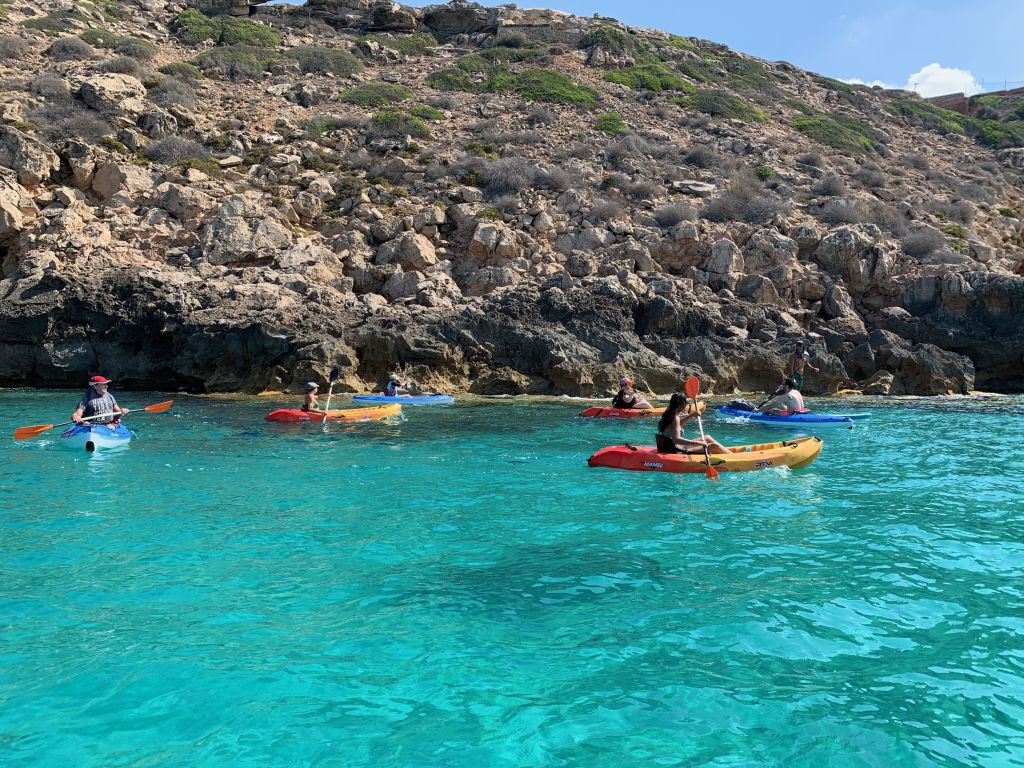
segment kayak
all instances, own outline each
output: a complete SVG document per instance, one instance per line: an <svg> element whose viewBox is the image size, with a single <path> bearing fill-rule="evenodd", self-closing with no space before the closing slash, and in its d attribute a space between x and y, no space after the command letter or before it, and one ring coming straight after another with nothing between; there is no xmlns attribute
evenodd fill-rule
<svg viewBox="0 0 1024 768"><path fill-rule="evenodd" d="M73 425L61 434L60 445L71 448L93 452L100 449L107 449L127 445L131 439L131 433L120 421L107 424L91 424Z"/></svg>
<svg viewBox="0 0 1024 768"><path fill-rule="evenodd" d="M298 409L278 409L273 411L266 416L267 421L286 423L322 423L326 421L334 423L349 423L378 420L401 413L401 405L388 405L374 407L347 409L332 409L326 412L309 412Z"/></svg>
<svg viewBox="0 0 1024 768"><path fill-rule="evenodd" d="M642 418L659 416L664 412L665 407L646 409L622 409L610 407L593 406L580 412L578 416L588 418ZM690 414L693 410L692 404L687 404L684 414ZM699 402L699 410L702 414L706 407L705 402Z"/></svg>
<svg viewBox="0 0 1024 768"><path fill-rule="evenodd" d="M366 403L399 403L405 405L448 405L454 403L454 397L450 395L440 394L434 394L398 396L390 396L379 394L369 394L367 395L355 395L352 401Z"/></svg>
<svg viewBox="0 0 1024 768"><path fill-rule="evenodd" d="M864 420L870 418L871 413L850 414L846 415L810 412L784 414L768 414L759 412L745 411L726 406L722 406L716 409L716 414L720 417L768 426L789 427L831 427L852 429L856 421Z"/></svg>
<svg viewBox="0 0 1024 768"><path fill-rule="evenodd" d="M720 472L737 471L750 471L775 467L787 467L795 469L807 466L816 459L822 449L822 441L815 436L795 440L729 447L731 454L711 455L711 466ZM706 473L707 463L704 454L659 454L654 446L640 446L620 445L603 448L588 459L589 467L603 467L648 472L652 471L674 473Z"/></svg>

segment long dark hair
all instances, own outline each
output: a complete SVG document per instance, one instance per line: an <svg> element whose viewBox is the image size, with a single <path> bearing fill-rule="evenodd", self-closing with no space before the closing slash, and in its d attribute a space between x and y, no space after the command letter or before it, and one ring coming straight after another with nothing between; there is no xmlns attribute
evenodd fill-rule
<svg viewBox="0 0 1024 768"><path fill-rule="evenodd" d="M677 392L671 396L669 403L659 421L658 428L659 432L664 432L672 425L673 421L680 411L686 408L687 399L684 394Z"/></svg>

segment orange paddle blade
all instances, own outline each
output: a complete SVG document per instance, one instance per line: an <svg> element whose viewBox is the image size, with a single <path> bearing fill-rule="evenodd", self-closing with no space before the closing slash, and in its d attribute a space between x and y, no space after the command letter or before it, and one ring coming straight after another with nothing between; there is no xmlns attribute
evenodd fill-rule
<svg viewBox="0 0 1024 768"><path fill-rule="evenodd" d="M715 480L719 479L719 472L709 465L706 473L706 477L711 480Z"/></svg>
<svg viewBox="0 0 1024 768"><path fill-rule="evenodd" d="M147 406L141 410L143 410L152 413L162 413L170 410L173 404L173 400Z"/></svg>
<svg viewBox="0 0 1024 768"><path fill-rule="evenodd" d="M700 388L699 381L696 376L692 376L685 382L684 389L687 396L691 399L696 400L699 394Z"/></svg>
<svg viewBox="0 0 1024 768"><path fill-rule="evenodd" d="M44 432L54 428L55 425L51 424L47 424L41 425L20 427L15 430L14 437L15 440L22 440L32 438Z"/></svg>

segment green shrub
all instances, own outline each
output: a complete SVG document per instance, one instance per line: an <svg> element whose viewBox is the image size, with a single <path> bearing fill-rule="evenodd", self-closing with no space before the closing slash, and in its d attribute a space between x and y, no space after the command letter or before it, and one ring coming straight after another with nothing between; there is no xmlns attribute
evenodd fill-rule
<svg viewBox="0 0 1024 768"><path fill-rule="evenodd" d="M128 155L132 154L131 150L125 145L122 142L111 136L103 136L98 142L101 147L123 155Z"/></svg>
<svg viewBox="0 0 1024 768"><path fill-rule="evenodd" d="M194 9L187 9L177 15L171 24L171 29L180 40L189 45L198 45L209 39L215 43L219 42L221 27L219 21L209 17Z"/></svg>
<svg viewBox="0 0 1024 768"><path fill-rule="evenodd" d="M98 28L92 28L83 31L78 35L82 40L92 46L97 48L110 49L115 47L123 38L107 30Z"/></svg>
<svg viewBox="0 0 1024 768"><path fill-rule="evenodd" d="M479 219L503 221L505 215L498 209L491 206L481 208L474 216Z"/></svg>
<svg viewBox="0 0 1024 768"><path fill-rule="evenodd" d="M725 81L728 86L734 90L744 92L756 100L763 102L783 96L782 92L778 89L776 76L762 64L733 55L723 58L722 63L726 70Z"/></svg>
<svg viewBox="0 0 1024 768"><path fill-rule="evenodd" d="M483 84L477 83L470 74L457 67L450 67L432 72L426 77L426 84L437 90L445 91L476 92L483 89Z"/></svg>
<svg viewBox="0 0 1024 768"><path fill-rule="evenodd" d="M1019 218L1018 212L1012 208L1003 206L1005 207L999 207L998 211L1002 216L1015 219Z"/></svg>
<svg viewBox="0 0 1024 768"><path fill-rule="evenodd" d="M531 69L515 77L512 89L520 95L530 100L554 103L569 104L591 108L595 107L598 97L597 91L590 87L577 85L567 76L557 71L546 69Z"/></svg>
<svg viewBox="0 0 1024 768"><path fill-rule="evenodd" d="M606 113L598 116L595 120L593 126L597 130L603 132L609 135L614 136L624 132L628 129L620 113Z"/></svg>
<svg viewBox="0 0 1024 768"><path fill-rule="evenodd" d="M973 120L969 123L968 131L979 143L992 148L998 149L1024 146L1024 129L1014 125L1007 125L994 120Z"/></svg>
<svg viewBox="0 0 1024 768"><path fill-rule="evenodd" d="M209 17L192 8L179 13L172 23L172 30L182 42L191 45L196 45L211 39L215 44L224 46L245 45L260 47L275 47L281 45L282 39L280 34L274 29L243 18L228 16Z"/></svg>
<svg viewBox="0 0 1024 768"><path fill-rule="evenodd" d="M432 55L437 44L437 40L429 33L418 33L393 37L381 34L368 35L360 39L374 42L407 56L423 56Z"/></svg>
<svg viewBox="0 0 1024 768"><path fill-rule="evenodd" d="M282 41L280 33L270 27L242 18L231 16L224 16L217 19L221 24L221 35L217 45L247 45L263 47L275 47L281 45Z"/></svg>
<svg viewBox="0 0 1024 768"><path fill-rule="evenodd" d="M323 135L340 127L339 121L336 117L328 115L318 115L303 123L303 129L311 136L318 138L322 137Z"/></svg>
<svg viewBox="0 0 1024 768"><path fill-rule="evenodd" d="M425 120L432 121L438 121L444 119L445 115L443 111L433 107L425 105L419 105L410 109L409 112L412 116Z"/></svg>
<svg viewBox="0 0 1024 768"><path fill-rule="evenodd" d="M350 76L362 70L363 66L355 56L345 50L311 46L292 48L284 53L285 57L297 61L303 73L330 74L338 76Z"/></svg>
<svg viewBox="0 0 1024 768"><path fill-rule="evenodd" d="M643 48L641 41L623 29L609 25L603 25L586 34L578 41L578 48L583 49L598 46L612 53L620 53L635 52Z"/></svg>
<svg viewBox="0 0 1024 768"><path fill-rule="evenodd" d="M32 17L21 22L24 27L42 32L48 35L54 35L73 32L73 21L88 23L88 18L83 14L77 11L57 11L41 17Z"/></svg>
<svg viewBox="0 0 1024 768"><path fill-rule="evenodd" d="M158 52L158 47L151 42L139 38L131 37L119 39L115 47L116 53L143 61L150 61L154 59Z"/></svg>
<svg viewBox="0 0 1024 768"><path fill-rule="evenodd" d="M375 107L389 106L408 99L413 95L409 88L397 84L381 82L372 82L359 85L342 92L338 97L343 102L370 108Z"/></svg>
<svg viewBox="0 0 1024 768"><path fill-rule="evenodd" d="M777 173L774 168L764 165L760 165L755 168L755 173L760 180L767 181L775 177Z"/></svg>
<svg viewBox="0 0 1024 768"><path fill-rule="evenodd" d="M697 90L689 96L678 99L674 102L686 108L716 117L735 119L745 122L752 122L767 123L767 116L740 97L726 90L709 88Z"/></svg>
<svg viewBox="0 0 1024 768"><path fill-rule="evenodd" d="M500 46L496 46L482 50L472 55L483 59L492 63L508 63L530 61L537 59L544 55L543 51L537 48L513 48Z"/></svg>
<svg viewBox="0 0 1024 768"><path fill-rule="evenodd" d="M940 227L940 229L943 233L959 239L967 239L967 232L962 226L955 224L945 224Z"/></svg>
<svg viewBox="0 0 1024 768"><path fill-rule="evenodd" d="M184 170L193 169L200 171L213 178L223 178L224 175L218 163L215 159L209 159L189 158L176 164L176 167Z"/></svg>
<svg viewBox="0 0 1024 768"><path fill-rule="evenodd" d="M279 55L274 51L266 48L242 45L218 47L205 52L196 58L196 65L205 74L237 80L251 79L260 75L270 63L278 59Z"/></svg>
<svg viewBox="0 0 1024 768"><path fill-rule="evenodd" d="M790 126L813 140L844 152L861 153L873 151L874 143L865 126L852 119L835 115L822 114L818 115L798 118L791 122Z"/></svg>
<svg viewBox="0 0 1024 768"><path fill-rule="evenodd" d="M369 132L371 136L391 138L399 138L405 136L423 139L430 138L431 132L425 123L420 119L397 110L387 110L374 115L370 121Z"/></svg>
<svg viewBox="0 0 1024 768"><path fill-rule="evenodd" d="M692 91L693 87L682 78L662 65L657 64L651 65L642 65L610 71L603 77L607 81L624 85L634 90L646 90L654 92L671 91Z"/></svg>
<svg viewBox="0 0 1024 768"><path fill-rule="evenodd" d="M486 158L493 159L498 159L498 149L494 144L477 140L471 140L464 145L464 148L467 153Z"/></svg>
<svg viewBox="0 0 1024 768"><path fill-rule="evenodd" d="M159 72L163 74L185 80L198 80L204 78L203 72L195 65L184 62L173 62L160 67Z"/></svg>

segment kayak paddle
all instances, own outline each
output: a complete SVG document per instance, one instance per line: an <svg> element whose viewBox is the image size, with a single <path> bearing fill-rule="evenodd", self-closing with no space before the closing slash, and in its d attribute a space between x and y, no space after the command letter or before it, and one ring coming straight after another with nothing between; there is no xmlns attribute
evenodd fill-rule
<svg viewBox="0 0 1024 768"><path fill-rule="evenodd" d="M77 422L72 421L56 424L49 424L21 427L15 430L14 437L15 440L21 440L33 438L45 432L58 427L68 426ZM162 413L167 411L173 406L173 400L160 403L144 407L135 411L125 411L122 415L140 410L152 413ZM93 416L82 419L82 421L89 421L110 416L110 414L100 414L102 415Z"/></svg>
<svg viewBox="0 0 1024 768"><path fill-rule="evenodd" d="M333 392L333 385L339 377L339 368L333 368L329 374L329 392L326 407L324 413L324 418L325 430L329 417L330 403Z"/></svg>
<svg viewBox="0 0 1024 768"><path fill-rule="evenodd" d="M696 376L693 376L686 381L684 387L686 395L693 400L695 409L697 414L698 423L702 439L706 441L697 399L699 392L699 382ZM705 441L704 446L704 451L707 467L706 477L711 480L717 480L720 474L711 465L710 453L707 445Z"/></svg>

